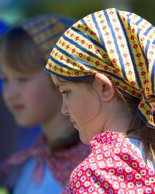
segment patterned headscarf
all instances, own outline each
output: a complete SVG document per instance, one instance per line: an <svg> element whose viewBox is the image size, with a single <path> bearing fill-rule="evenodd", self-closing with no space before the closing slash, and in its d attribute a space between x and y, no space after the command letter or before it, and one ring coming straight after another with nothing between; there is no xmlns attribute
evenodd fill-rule
<svg viewBox="0 0 155 194"><path fill-rule="evenodd" d="M155 28L148 22L136 14L117 10L112 8L110 9L104 10L88 15L76 23L69 29L64 34L59 40L53 50L46 66L45 71L47 71L68 80L73 80L84 79L98 72L103 72L112 81L114 86L122 92L130 96L141 100L138 107L138 113L142 119L146 122L148 126L155 128L155 124L153 114L155 110L155 35Z"/></svg>
<svg viewBox="0 0 155 194"><path fill-rule="evenodd" d="M53 48L56 43L61 35L74 23L74 20L69 18L66 16L64 16L56 14L42 14L44 15L35 16L23 22L19 25L18 26L22 27L32 38L35 43L38 47L46 60L48 59L50 54L51 48Z"/></svg>

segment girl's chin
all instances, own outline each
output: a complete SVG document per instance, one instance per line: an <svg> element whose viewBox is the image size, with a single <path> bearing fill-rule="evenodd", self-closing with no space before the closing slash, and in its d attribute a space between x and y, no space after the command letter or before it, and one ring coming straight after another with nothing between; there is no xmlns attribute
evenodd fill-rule
<svg viewBox="0 0 155 194"><path fill-rule="evenodd" d="M79 128L78 128L74 126L74 127L79 133Z"/></svg>
<svg viewBox="0 0 155 194"><path fill-rule="evenodd" d="M78 127L73 121L73 127L77 130L79 131Z"/></svg>
<svg viewBox="0 0 155 194"><path fill-rule="evenodd" d="M35 126L35 124L31 122L26 121L21 119L17 119L17 117L15 120L17 124L21 127L26 128Z"/></svg>

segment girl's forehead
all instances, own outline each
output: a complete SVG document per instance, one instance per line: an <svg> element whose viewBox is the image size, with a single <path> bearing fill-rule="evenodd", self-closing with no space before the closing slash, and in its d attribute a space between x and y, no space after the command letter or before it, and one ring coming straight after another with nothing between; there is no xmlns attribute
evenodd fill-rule
<svg viewBox="0 0 155 194"><path fill-rule="evenodd" d="M51 73L51 77L55 85L58 85L58 81L57 76L56 76L52 74Z"/></svg>
<svg viewBox="0 0 155 194"><path fill-rule="evenodd" d="M14 74L18 74L19 72L13 69L11 69L11 68L4 65L2 65L0 69L0 73L3 74L8 74L9 73Z"/></svg>
<svg viewBox="0 0 155 194"><path fill-rule="evenodd" d="M21 76L19 77L26 76L30 76L36 73L34 72L25 72L19 71L13 68L11 68L7 66L2 66L0 69L0 74L1 76L5 75L10 76ZM39 73L41 72L39 71L35 71Z"/></svg>
<svg viewBox="0 0 155 194"><path fill-rule="evenodd" d="M55 75L51 75L51 77L55 86L56 86L56 88L60 90L61 89L71 89L69 90L79 89L76 87L80 86L74 82L67 80L64 79L56 76Z"/></svg>
<svg viewBox="0 0 155 194"><path fill-rule="evenodd" d="M56 86L62 86L68 84L66 83L70 83L69 82L52 74L51 73L51 77L53 81Z"/></svg>

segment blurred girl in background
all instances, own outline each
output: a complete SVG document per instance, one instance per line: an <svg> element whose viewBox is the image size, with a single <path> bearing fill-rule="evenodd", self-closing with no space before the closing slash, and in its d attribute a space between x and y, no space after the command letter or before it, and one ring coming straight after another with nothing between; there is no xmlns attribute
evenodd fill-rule
<svg viewBox="0 0 155 194"><path fill-rule="evenodd" d="M72 127L69 119L62 115L60 110L61 102L61 96L55 87L49 75L46 74L43 70L50 53L51 47L53 47L60 36L73 22L72 20L66 17L53 14L46 14L44 15L36 16L10 29L4 38L2 49L2 65L1 69L3 78L3 94L6 105L13 115L18 125L26 127L33 126L39 123L42 128L42 133L32 147L12 156L1 166L1 170L5 171L11 165L17 166L22 164L22 169L14 188L13 193L16 194L35 194L52 193L56 194L62 191L73 169L88 155L89 151L88 147L79 142L79 138L76 130Z"/></svg>

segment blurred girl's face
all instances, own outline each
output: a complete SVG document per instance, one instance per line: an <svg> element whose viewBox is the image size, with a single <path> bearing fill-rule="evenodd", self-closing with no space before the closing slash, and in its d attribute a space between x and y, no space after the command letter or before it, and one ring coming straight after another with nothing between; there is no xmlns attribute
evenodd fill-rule
<svg viewBox="0 0 155 194"><path fill-rule="evenodd" d="M45 72L37 72L28 74L20 73L16 71L12 70L7 67L4 66L2 69L3 77L3 94L4 100L8 108L13 115L17 123L22 126L32 126L38 124L44 124L54 117L54 116L60 108L60 96L56 89L52 88L50 84L51 80Z"/></svg>

